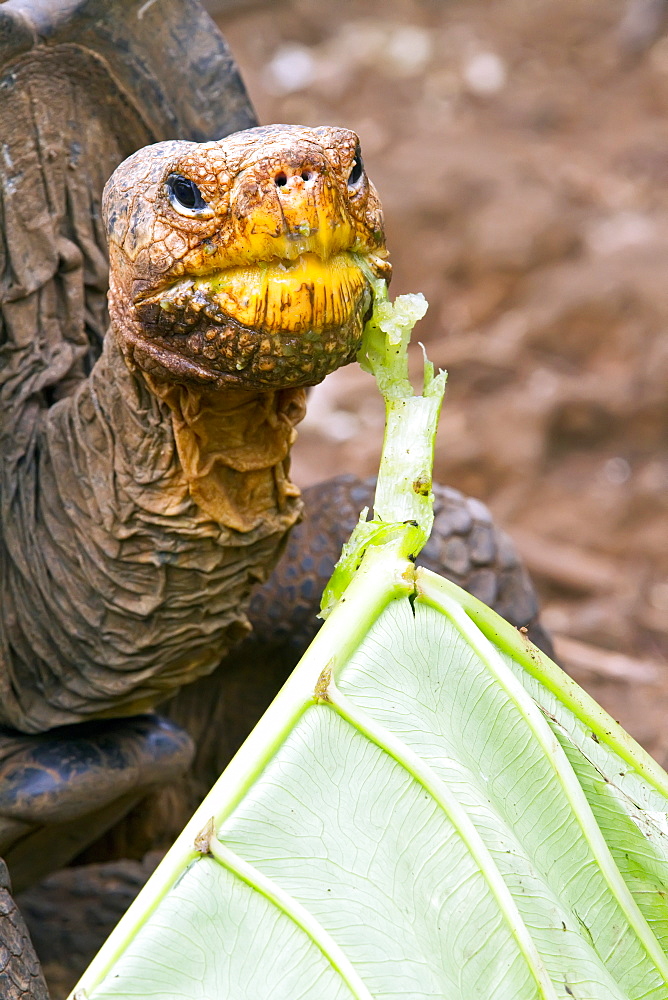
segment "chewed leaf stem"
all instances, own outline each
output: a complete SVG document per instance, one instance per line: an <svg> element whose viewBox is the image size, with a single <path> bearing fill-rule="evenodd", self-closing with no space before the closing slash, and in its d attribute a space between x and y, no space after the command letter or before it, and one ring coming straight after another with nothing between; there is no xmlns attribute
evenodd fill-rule
<svg viewBox="0 0 668 1000"><path fill-rule="evenodd" d="M386 285L368 272L374 291L374 312L366 326L358 359L362 368L374 375L385 401L386 416L384 440L374 503L374 517L368 521L364 512L344 550L323 596L321 617L326 617L342 595L360 564L364 553L369 546L385 544L390 538L402 538L402 555L413 560L429 538L433 522L432 471L435 439L439 413L445 391L446 373L435 375L433 366L424 355L422 394L415 394L409 378L407 350L413 326L426 313L427 303L421 294L400 295L393 303L388 300Z"/></svg>

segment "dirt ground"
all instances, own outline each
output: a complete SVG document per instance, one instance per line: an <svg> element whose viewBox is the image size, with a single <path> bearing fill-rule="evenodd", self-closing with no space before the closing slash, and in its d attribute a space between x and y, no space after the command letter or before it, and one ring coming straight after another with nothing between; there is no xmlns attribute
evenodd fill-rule
<svg viewBox="0 0 668 1000"><path fill-rule="evenodd" d="M668 36L661 27L662 0L467 0L382 0L333 4L324 0L294 0L217 13L262 121L345 124L360 133L366 166L382 197L394 267L393 293L423 290L431 306L418 332L434 362L449 370L449 386L437 447L437 478L483 499L519 545L541 592L545 621L555 635L562 663L665 764L668 757L668 737L662 722L668 710L668 158ZM345 470L371 475L377 467L382 428L382 408L368 377L353 365L331 377L316 390L295 454L295 476L303 485Z"/></svg>
<svg viewBox="0 0 668 1000"><path fill-rule="evenodd" d="M360 133L366 166L382 197L394 267L393 293L423 290L431 306L418 332L435 363L449 370L449 386L437 446L436 477L484 500L516 541L533 574L561 662L666 766L668 759L668 553L668 24L662 29L663 0L359 0L285 0L228 7L231 0L219 0L218 19L239 62L261 121L345 124ZM382 406L369 377L351 365L315 389L295 453L294 472L302 486L342 472L375 473L382 434ZM43 923L53 907L62 912L64 890L56 875L32 906ZM108 920L87 884L68 888L84 913ZM118 899L132 898L145 873L118 868ZM65 985L51 969L53 997L65 996Z"/></svg>

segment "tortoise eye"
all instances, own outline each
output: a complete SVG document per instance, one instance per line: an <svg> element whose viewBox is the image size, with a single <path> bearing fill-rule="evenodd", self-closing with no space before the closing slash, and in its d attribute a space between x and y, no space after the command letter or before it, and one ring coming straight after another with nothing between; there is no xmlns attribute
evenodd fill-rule
<svg viewBox="0 0 668 1000"><path fill-rule="evenodd" d="M358 144L355 151L355 155L348 181L348 187L353 188L357 187L364 174L364 168L360 148Z"/></svg>
<svg viewBox="0 0 668 1000"><path fill-rule="evenodd" d="M166 184L167 192L172 205L180 214L195 215L207 211L209 207L202 197L200 190L193 181L179 174L171 174L167 179Z"/></svg>

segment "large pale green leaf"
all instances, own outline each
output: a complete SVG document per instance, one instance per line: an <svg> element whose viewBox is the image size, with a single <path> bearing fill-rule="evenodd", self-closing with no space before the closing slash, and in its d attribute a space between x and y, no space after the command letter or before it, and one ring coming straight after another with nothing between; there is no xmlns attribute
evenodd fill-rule
<svg viewBox="0 0 668 1000"><path fill-rule="evenodd" d="M496 615L433 574L412 569L384 551L371 553L289 682L79 986L93 1000L115 997L196 1000L343 1000L348 997L519 1000L541 997L604 1000L668 998L668 903L668 778L571 680Z"/></svg>
<svg viewBox="0 0 668 1000"><path fill-rule="evenodd" d="M426 365L424 396L412 397L404 357L409 328L423 306L413 300L398 308L379 302L362 359L375 371L387 400L388 426L374 520L361 519L324 599L328 618L298 667L83 977L74 997L173 1000L569 1000L668 1000L668 777L593 701L519 633L472 597L410 561L430 530L430 466L436 417L445 382Z"/></svg>

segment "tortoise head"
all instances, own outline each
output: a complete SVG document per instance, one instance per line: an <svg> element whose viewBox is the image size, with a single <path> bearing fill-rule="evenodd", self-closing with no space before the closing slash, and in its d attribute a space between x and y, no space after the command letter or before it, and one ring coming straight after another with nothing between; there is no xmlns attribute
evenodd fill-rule
<svg viewBox="0 0 668 1000"><path fill-rule="evenodd" d="M164 142L140 150L119 166L106 186L103 203L110 244L110 308L113 326L124 350L142 369L179 380L254 388L276 388L313 384L338 367L354 359L373 297L370 275L390 279L380 202L363 166L357 135L341 128L277 125L247 130L210 143Z"/></svg>

